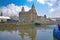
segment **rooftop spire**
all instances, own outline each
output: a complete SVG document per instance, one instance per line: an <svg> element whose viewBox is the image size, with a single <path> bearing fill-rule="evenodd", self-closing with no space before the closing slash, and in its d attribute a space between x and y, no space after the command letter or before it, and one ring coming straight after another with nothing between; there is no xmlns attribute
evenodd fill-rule
<svg viewBox="0 0 60 40"><path fill-rule="evenodd" d="M32 9L35 8L34 3L32 5Z"/></svg>
<svg viewBox="0 0 60 40"><path fill-rule="evenodd" d="M32 12L36 12L35 7L33 2L31 9Z"/></svg>
<svg viewBox="0 0 60 40"><path fill-rule="evenodd" d="M21 11L24 12L25 11L24 8L23 6Z"/></svg>

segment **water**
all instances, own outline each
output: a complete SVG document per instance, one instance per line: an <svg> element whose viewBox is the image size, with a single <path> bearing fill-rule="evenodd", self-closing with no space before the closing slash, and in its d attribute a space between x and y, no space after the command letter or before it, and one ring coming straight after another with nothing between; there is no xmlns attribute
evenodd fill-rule
<svg viewBox="0 0 60 40"><path fill-rule="evenodd" d="M0 29L0 40L55 40L53 36L53 27L51 30L51 28L46 28L42 27L44 28L36 27L31 28L33 27L17 27L16 29L12 29L8 28L9 29L6 28L2 29L4 28ZM51 25L49 26L50 27ZM52 26L53 26L54 25L52 25Z"/></svg>

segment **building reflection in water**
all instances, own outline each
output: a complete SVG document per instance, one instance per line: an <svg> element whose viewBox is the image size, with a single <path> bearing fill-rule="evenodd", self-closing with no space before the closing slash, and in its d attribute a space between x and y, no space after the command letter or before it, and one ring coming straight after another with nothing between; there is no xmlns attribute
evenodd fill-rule
<svg viewBox="0 0 60 40"><path fill-rule="evenodd" d="M53 29L43 29L45 28L38 29L34 27L28 27L30 26L25 27L27 26L22 27L20 26L21 27L16 27L16 30L15 27L11 29L12 28L3 28L1 29L0 27L0 40L2 39L6 40L10 39L8 40L55 40L55 38L53 36ZM3 36L3 37L2 38L2 36Z"/></svg>
<svg viewBox="0 0 60 40"><path fill-rule="evenodd" d="M29 40L35 40L36 34L36 30L32 28L26 27L21 27L23 28L19 28L19 36L21 36L22 40L26 40L24 39Z"/></svg>

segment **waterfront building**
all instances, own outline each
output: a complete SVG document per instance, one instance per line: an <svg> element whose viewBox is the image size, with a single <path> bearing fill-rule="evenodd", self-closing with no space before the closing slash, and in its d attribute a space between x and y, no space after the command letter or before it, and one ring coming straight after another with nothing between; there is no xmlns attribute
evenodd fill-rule
<svg viewBox="0 0 60 40"><path fill-rule="evenodd" d="M19 11L19 21L22 22L37 22L44 23L42 22L46 23L45 19L46 21L46 15L42 16L38 16L36 11L35 8L34 4L33 4L30 10L26 12L24 9L24 8L23 6L20 13Z"/></svg>
<svg viewBox="0 0 60 40"><path fill-rule="evenodd" d="M6 22L8 20L6 19L11 19L11 18L7 16L3 16L3 13L1 11L0 16L0 23L2 21Z"/></svg>
<svg viewBox="0 0 60 40"><path fill-rule="evenodd" d="M35 9L34 4L33 4L31 9L28 11L26 13L23 6L21 12L19 12L19 19L20 21L24 21L27 22L25 21L30 22L34 20L37 20L37 14Z"/></svg>

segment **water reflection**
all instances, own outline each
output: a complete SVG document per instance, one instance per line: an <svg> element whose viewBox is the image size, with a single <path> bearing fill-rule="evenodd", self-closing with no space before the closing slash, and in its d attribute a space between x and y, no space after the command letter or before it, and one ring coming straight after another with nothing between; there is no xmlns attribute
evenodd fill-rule
<svg viewBox="0 0 60 40"><path fill-rule="evenodd" d="M45 28L40 28L40 27L36 28L35 27L17 27L17 28L10 29L9 27L8 29L4 28L4 30L2 30L3 28L2 29L0 29L0 40L56 40L53 38L53 29L49 29L48 27L46 30ZM8 29L10 29L9 31ZM39 29L38 29L39 28Z"/></svg>
<svg viewBox="0 0 60 40"><path fill-rule="evenodd" d="M48 29L44 30L43 31L41 30L37 30L37 39L35 40L53 40L53 36L51 35L53 35L52 30Z"/></svg>
<svg viewBox="0 0 60 40"><path fill-rule="evenodd" d="M27 30L26 27L21 29L19 27L19 35L21 36L22 40L35 40L36 34L36 30L32 28L27 27L29 28Z"/></svg>

